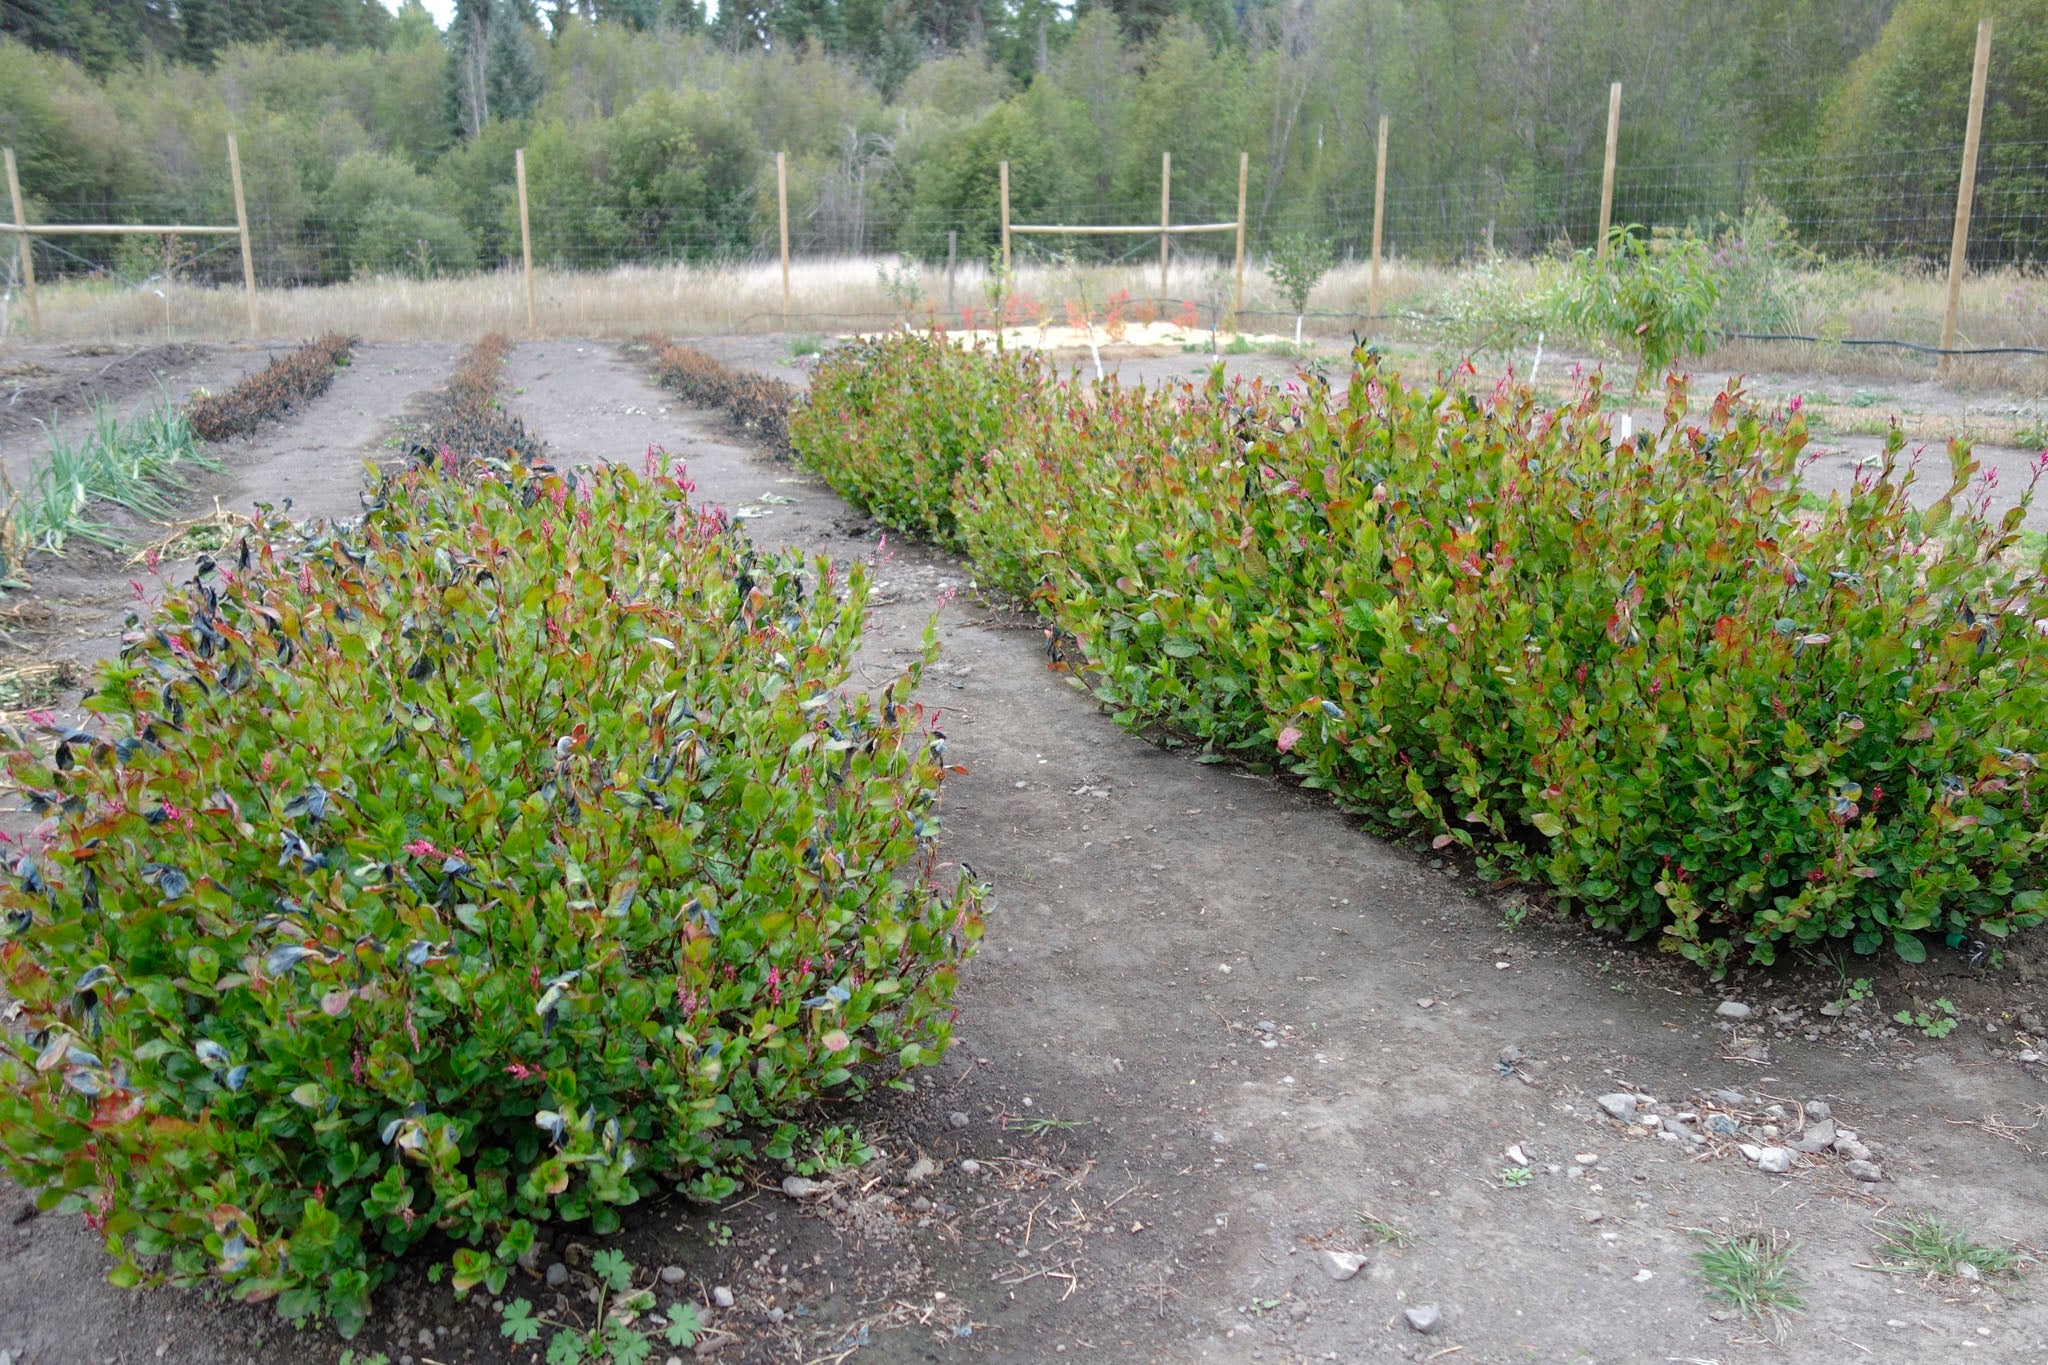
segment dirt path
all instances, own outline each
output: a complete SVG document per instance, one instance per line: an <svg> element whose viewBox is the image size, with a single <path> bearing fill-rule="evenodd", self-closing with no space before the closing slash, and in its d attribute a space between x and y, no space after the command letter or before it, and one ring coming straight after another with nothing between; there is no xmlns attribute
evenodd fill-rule
<svg viewBox="0 0 2048 1365"><path fill-rule="evenodd" d="M208 447L223 466L218 473L193 472L191 485L180 499L180 514L201 515L217 504L230 511L247 512L260 500L282 509L289 499L292 517L342 517L358 513L364 461L380 453L380 444L400 419L439 387L452 366L458 348L441 343L364 345L325 393L300 412L251 436ZM29 561L34 600L52 615L14 642L46 656L93 660L110 655L117 646L120 621L136 604L138 584L149 601L190 572L191 561L166 563L156 575L128 562L133 550L110 551L79 543L62 556L38 555ZM155 539L156 529L112 508L107 521L136 544ZM241 368L254 369L269 360L268 353L240 357Z"/></svg>
<svg viewBox="0 0 2048 1365"><path fill-rule="evenodd" d="M1211 1361L2041 1361L2048 1314L2039 1300L1870 1273L1875 1216L1928 1207L1983 1239L2042 1239L2044 1073L2011 1060L2011 1035L1863 1041L1852 1030L1881 1022L1876 1003L1855 1005L1844 1028L1772 1007L1799 992L1769 976L1744 983L1749 1020L1717 1017L1720 994L1640 951L1541 923L1447 865L1379 841L1309 795L1128 737L1045 662L1039 631L962 596L941 611L944 656L923 687L968 775L948 784L944 848L996 886L987 940L962 975L959 1045L914 1093L829 1116L860 1128L884 1153L845 1189L799 1208L769 1184L718 1210L664 1198L632 1211L621 1242L642 1269L670 1268L676 1293L703 1302L728 1289L707 1356L738 1361L989 1359ZM801 470L735 444L723 419L679 407L604 343L544 342L518 348L507 403L567 458L638 460L651 443L687 459L701 499L746 512L754 538L879 562L863 676L874 682L912 650L940 594L968 579L960 562L890 541ZM340 1343L183 1294L123 1294L102 1285L103 1255L77 1219L14 1217L0 1197L0 1346L17 1364L109 1360L334 1362ZM1696 1144L1602 1116L1594 1098L1623 1090L1657 1096L1662 1114L1729 1112L1797 1132L1802 1101L1823 1101L1874 1150L1887 1180L1866 1186L1835 1156L1800 1157L1789 1176L1760 1174L1724 1141ZM1811 1310L1772 1344L1704 1298L1689 1260L1692 1232L1756 1220L1792 1235ZM366 1345L401 1365L513 1360L488 1303L454 1304L418 1258L381 1294ZM533 1279L512 1291L573 1308L590 1248L557 1227L541 1251L570 1277L559 1294ZM1919 979L1958 995L1971 979L1959 962ZM1324 1250L1366 1254L1355 1277L1333 1279ZM1402 1312L1434 1306L1442 1324L1424 1336ZM2017 949L2002 986L2035 962Z"/></svg>

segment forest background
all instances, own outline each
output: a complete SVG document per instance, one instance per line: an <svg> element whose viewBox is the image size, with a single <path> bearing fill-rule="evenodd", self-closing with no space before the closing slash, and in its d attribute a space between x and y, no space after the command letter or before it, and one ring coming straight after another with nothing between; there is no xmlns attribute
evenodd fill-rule
<svg viewBox="0 0 2048 1365"><path fill-rule="evenodd" d="M1389 116L1387 249L1420 261L1537 254L1594 234L1609 82L1624 85L1615 221L1693 227L1704 235L1761 200L1780 208L1802 244L1833 254L1933 261L1946 253L1978 17L1996 22L1973 261L2026 264L2048 252L2048 0L1083 0L729 0L711 15L695 0L459 0L445 33L416 0L393 14L374 0L0 0L0 142L16 147L31 218L50 221L233 222L225 136L239 133L262 282L311 284L393 272L428 275L497 265L519 254L513 151L527 148L535 256L553 267L734 259L776 250L775 152L788 152L791 225L798 253L983 258L998 236L997 166L1008 161L1017 221L1158 222L1161 153L1170 151L1176 220L1234 218L1240 152L1249 153L1249 218L1254 251L1299 232L1331 242L1339 258L1369 249L1377 122ZM163 269L158 238L40 241L38 271L132 273ZM236 276L232 241L183 262L198 275ZM1152 238L1075 245L1107 256L1157 250Z"/></svg>

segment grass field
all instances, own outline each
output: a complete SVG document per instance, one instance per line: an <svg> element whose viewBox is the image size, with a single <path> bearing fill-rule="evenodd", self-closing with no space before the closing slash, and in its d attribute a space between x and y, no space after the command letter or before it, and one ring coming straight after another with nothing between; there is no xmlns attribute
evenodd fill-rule
<svg viewBox="0 0 2048 1365"><path fill-rule="evenodd" d="M781 271L774 261L703 267L631 265L602 272L537 272L537 335L623 336L654 328L687 335L800 331L828 334L872 328L895 320L956 322L966 308L989 308L988 269L978 261L961 265L949 285L942 266L915 270L915 286L889 289L876 259L799 261L791 271L786 325ZM373 277L335 286L259 289L260 332L269 337L337 332L390 341L463 339L492 328L524 329L527 306L517 270L437 278ZM43 288L40 301L46 341L233 340L247 334L245 307L239 291L177 282L127 286L108 281L67 281ZM1453 348L1431 321L1472 278L1473 270L1393 261L1382 267L1379 312L1395 317L1375 327L1365 321L1371 298L1369 266L1339 263L1310 297L1306 335L1329 343L1358 332L1439 354ZM1826 302L1792 304L1793 330L1834 338L1893 338L1931 346L1939 340L1946 280L1933 271L1857 267L1836 271L1825 286L1794 291ZM2048 346L2048 279L2038 271L1980 273L1965 281L1959 313L1959 343L1968 347ZM1698 368L1725 371L1796 370L1883 380L1930 377L1933 358L1897 349L1728 341L1698 361ZM1013 291L1057 320L1074 304L1097 310L1121 291L1138 317L1159 292L1156 266L1072 267L1019 261ZM1162 316L1193 303L1204 328L1232 303L1231 261L1192 256L1174 262ZM2048 357L1995 356L1958 359L1945 376L1956 387L2038 392L2048 387ZM1245 279L1245 330L1285 333L1293 321L1274 283L1254 264ZM1508 296L1537 287L1540 266L1505 260L1491 269ZM0 340L21 339L28 328L22 300L12 294L0 308Z"/></svg>

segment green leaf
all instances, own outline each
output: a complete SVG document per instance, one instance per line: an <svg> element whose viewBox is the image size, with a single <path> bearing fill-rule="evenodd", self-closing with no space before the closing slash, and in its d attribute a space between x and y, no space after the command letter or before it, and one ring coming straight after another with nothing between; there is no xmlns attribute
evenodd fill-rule
<svg viewBox="0 0 2048 1365"><path fill-rule="evenodd" d="M680 1302L671 1305L667 1313L668 1323L666 1331L666 1339L669 1345L680 1348L692 1346L703 1327L696 1305Z"/></svg>
<svg viewBox="0 0 2048 1365"><path fill-rule="evenodd" d="M500 1329L502 1334L517 1344L527 1344L538 1338L542 1328L542 1322L533 1315L532 1305L525 1298L517 1298L507 1303L502 1311Z"/></svg>
<svg viewBox="0 0 2048 1365"><path fill-rule="evenodd" d="M1924 963L1928 955L1925 946L1916 935L1904 932L1896 932L1892 938L1892 944L1898 957L1908 963L1915 964Z"/></svg>
<svg viewBox="0 0 2048 1365"><path fill-rule="evenodd" d="M1531 818L1531 824L1543 834L1552 838L1560 837L1564 831L1564 822L1554 813L1546 811L1535 813Z"/></svg>
<svg viewBox="0 0 2048 1365"><path fill-rule="evenodd" d="M592 1270L602 1283L615 1294L624 1291L630 1283L632 1274L632 1263L623 1253L615 1248L604 1248L595 1253L592 1259Z"/></svg>

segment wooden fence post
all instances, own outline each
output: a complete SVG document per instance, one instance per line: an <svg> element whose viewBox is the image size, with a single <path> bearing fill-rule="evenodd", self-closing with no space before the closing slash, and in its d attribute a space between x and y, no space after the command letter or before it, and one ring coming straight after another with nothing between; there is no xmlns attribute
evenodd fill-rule
<svg viewBox="0 0 2048 1365"><path fill-rule="evenodd" d="M787 197L786 153L778 150L776 157L779 232L784 332L789 329L791 308L789 227Z"/></svg>
<svg viewBox="0 0 2048 1365"><path fill-rule="evenodd" d="M227 137L227 144L244 282L250 337L255 338L259 333L253 253L236 135L231 131Z"/></svg>
<svg viewBox="0 0 2048 1365"><path fill-rule="evenodd" d="M1169 250L1171 239L1170 202L1171 152L1162 152L1160 269L1161 275L1160 298L1163 305L1167 295Z"/></svg>
<svg viewBox="0 0 2048 1365"><path fill-rule="evenodd" d="M1379 291L1384 215L1384 195L1389 119L1384 113L1379 120L1377 141L1374 208L1369 293L1369 311L1376 322L1379 316Z"/></svg>
<svg viewBox="0 0 2048 1365"><path fill-rule="evenodd" d="M1234 325L1241 330L1241 323L1237 319L1242 310L1246 239L1248 172L1249 152L1240 152L1238 207L1236 233L1233 308Z"/></svg>
<svg viewBox="0 0 2048 1365"><path fill-rule="evenodd" d="M1965 269L1992 34L1992 21L1988 16L1979 20L1960 180L1955 214L1941 343L1944 353L1954 348L1961 288ZM1938 360L1938 371L1947 373L1952 358L1945 353Z"/></svg>
<svg viewBox="0 0 2048 1365"><path fill-rule="evenodd" d="M521 234L523 276L526 300L529 334L537 330L537 309L532 260L530 223L525 156L523 147L515 150L515 167Z"/></svg>
<svg viewBox="0 0 2048 1365"><path fill-rule="evenodd" d="M1622 85L1618 81L1611 84L1607 124L1596 259L1604 261L1608 253L1608 236L1611 228L1613 190L1616 168Z"/></svg>
<svg viewBox="0 0 2048 1365"><path fill-rule="evenodd" d="M32 332L39 337L41 332L38 294L34 272L31 239L26 230L16 233L20 261ZM12 147L4 149L4 164L12 211L16 226L25 230L27 223L24 202L19 183L15 153Z"/></svg>
<svg viewBox="0 0 2048 1365"><path fill-rule="evenodd" d="M1002 266L1004 285L1006 291L1012 272L1010 190L1009 164L1006 159L999 165L1000 191Z"/></svg>

